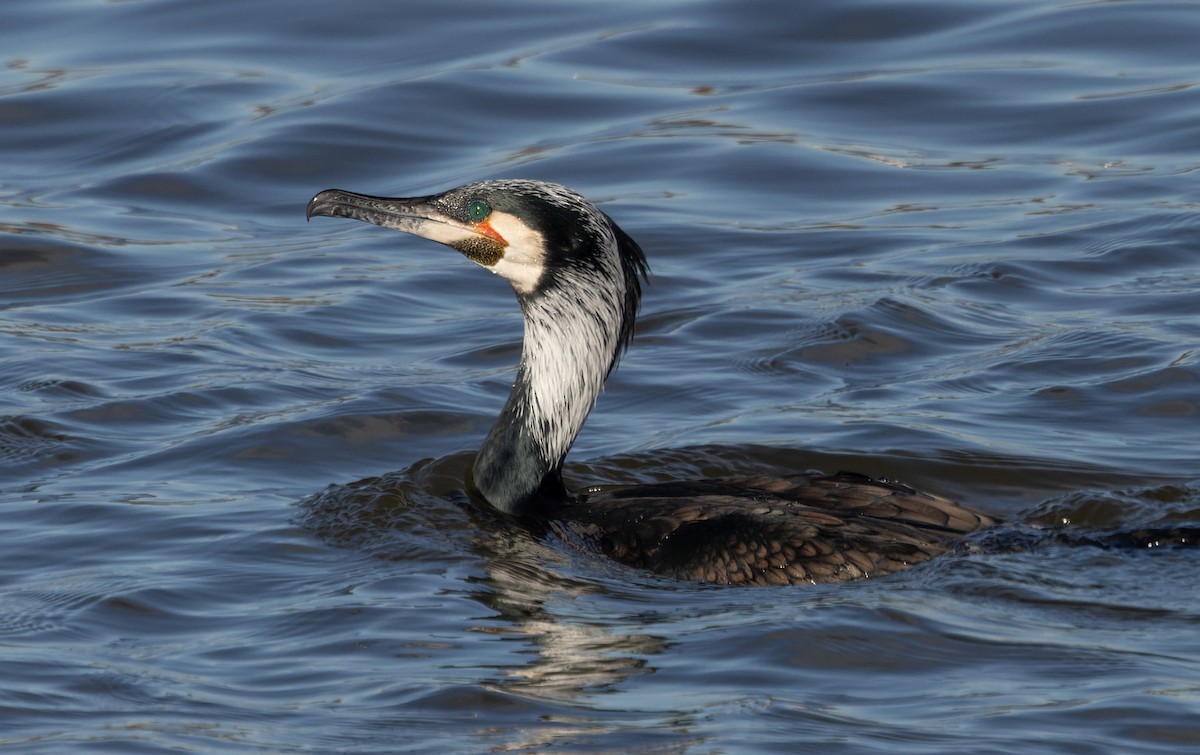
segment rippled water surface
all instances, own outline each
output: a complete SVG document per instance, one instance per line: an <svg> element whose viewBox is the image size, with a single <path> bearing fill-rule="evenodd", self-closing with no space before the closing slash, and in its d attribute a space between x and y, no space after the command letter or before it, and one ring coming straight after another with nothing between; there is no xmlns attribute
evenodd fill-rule
<svg viewBox="0 0 1200 755"><path fill-rule="evenodd" d="M307 199L333 185L372 194L419 195L484 177L519 176L566 182L598 202L647 249L653 270L636 339L567 462L576 486L755 471L854 469L955 497L1021 531L1064 524L1075 533L1200 525L1200 7L1188 2L814 2L462 3L11 0L0 16L0 746L14 751L841 752L1181 752L1200 745L1200 551L1191 547L1085 547L1034 537L1016 547L1003 536L894 577L817 588L737 589L681 583L630 570L504 525L467 502L461 479L509 388L522 330L509 287L443 247L349 221L303 220Z"/></svg>

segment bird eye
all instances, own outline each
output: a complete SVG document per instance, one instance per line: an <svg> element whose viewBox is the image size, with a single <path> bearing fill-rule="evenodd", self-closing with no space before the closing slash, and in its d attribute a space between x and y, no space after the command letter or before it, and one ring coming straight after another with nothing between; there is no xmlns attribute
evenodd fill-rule
<svg viewBox="0 0 1200 755"><path fill-rule="evenodd" d="M491 208L486 202L479 200L475 200L468 203L467 211L470 218L473 222L482 222L491 212Z"/></svg>

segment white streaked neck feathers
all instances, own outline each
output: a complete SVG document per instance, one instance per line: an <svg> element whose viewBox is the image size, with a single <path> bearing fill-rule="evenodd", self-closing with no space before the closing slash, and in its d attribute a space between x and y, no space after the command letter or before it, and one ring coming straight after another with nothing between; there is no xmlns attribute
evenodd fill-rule
<svg viewBox="0 0 1200 755"><path fill-rule="evenodd" d="M528 420L548 459L557 461L566 455L599 395L619 345L623 293L619 271L611 275L592 270L570 270L560 275L572 278L560 291L553 291L525 302L525 337L520 376L526 380Z"/></svg>
<svg viewBox="0 0 1200 755"><path fill-rule="evenodd" d="M557 492L563 492L557 476L565 457L595 403L622 344L622 334L626 328L628 285L611 227L606 223L593 229L599 247L588 265L559 265L532 295L518 291L525 322L523 351L516 382L504 410L480 450L474 469L474 484L493 506L513 514L529 506L550 475Z"/></svg>

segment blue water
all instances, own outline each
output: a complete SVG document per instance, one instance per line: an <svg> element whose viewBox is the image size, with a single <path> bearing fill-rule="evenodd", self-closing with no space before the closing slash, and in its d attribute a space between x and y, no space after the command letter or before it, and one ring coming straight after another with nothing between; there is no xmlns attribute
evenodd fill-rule
<svg viewBox="0 0 1200 755"><path fill-rule="evenodd" d="M392 752L1180 752L1200 746L1200 637L1195 548L999 547L955 554L890 578L816 588L736 589L680 583L620 567L482 517L464 499L462 474L508 392L522 323L507 285L443 247L350 221L303 220L307 199L325 187L406 197L498 175L562 181L598 202L646 249L653 269L636 338L566 464L575 486L810 467L886 476L960 500L1015 527L1062 525L1084 531L1200 525L1200 6L1186 2L843 2L460 3L9 0L0 15L0 748L17 752L309 751Z"/></svg>

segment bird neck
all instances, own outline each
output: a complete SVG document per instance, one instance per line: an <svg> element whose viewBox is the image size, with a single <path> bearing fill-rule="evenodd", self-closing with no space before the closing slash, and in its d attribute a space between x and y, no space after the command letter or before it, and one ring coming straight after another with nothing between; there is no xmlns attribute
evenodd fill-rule
<svg viewBox="0 0 1200 755"><path fill-rule="evenodd" d="M525 323L523 350L516 381L503 411L481 447L473 466L473 485L491 505L512 515L544 513L569 498L561 479L562 461L574 442L598 396L622 346L626 325L622 276L596 270L565 273L555 285L528 296L519 296Z"/></svg>

